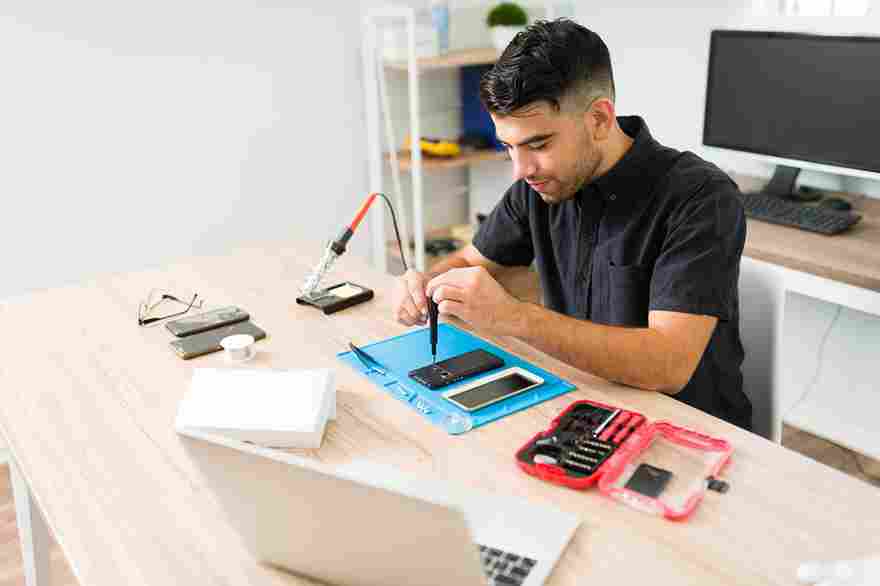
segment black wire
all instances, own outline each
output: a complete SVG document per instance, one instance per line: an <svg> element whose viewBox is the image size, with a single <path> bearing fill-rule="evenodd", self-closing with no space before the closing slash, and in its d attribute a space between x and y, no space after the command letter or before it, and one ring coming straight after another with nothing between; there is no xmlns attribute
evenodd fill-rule
<svg viewBox="0 0 880 586"><path fill-rule="evenodd" d="M401 258L403 264L404 272L408 270L401 238L398 227L395 211L393 206L388 198L383 193L378 193L377 195L381 196L385 201L390 211Z"/></svg>

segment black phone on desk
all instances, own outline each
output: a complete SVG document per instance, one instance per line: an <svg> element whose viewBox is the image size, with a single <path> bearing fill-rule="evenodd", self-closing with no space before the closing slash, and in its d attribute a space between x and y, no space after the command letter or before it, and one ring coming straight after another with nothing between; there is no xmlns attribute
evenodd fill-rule
<svg viewBox="0 0 880 586"><path fill-rule="evenodd" d="M246 334L253 336L256 341L266 337L266 332L248 320L230 325L212 329L207 331L173 340L170 344L177 354L184 359L188 359L221 350L220 340L228 336Z"/></svg>
<svg viewBox="0 0 880 586"><path fill-rule="evenodd" d="M419 368L410 372L408 376L427 387L433 389L444 387L474 375L498 368L504 365L504 361L495 355L483 349L477 349L442 361Z"/></svg>
<svg viewBox="0 0 880 586"><path fill-rule="evenodd" d="M181 337L199 333L222 326L249 320L249 314L240 308L233 306L228 306L198 314L184 317L166 323L166 328L177 337Z"/></svg>

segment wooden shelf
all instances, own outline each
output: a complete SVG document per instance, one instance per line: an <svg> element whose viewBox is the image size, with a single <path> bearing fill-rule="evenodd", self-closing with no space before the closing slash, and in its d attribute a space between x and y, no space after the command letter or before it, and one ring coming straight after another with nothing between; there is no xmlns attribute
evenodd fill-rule
<svg viewBox="0 0 880 586"><path fill-rule="evenodd" d="M482 149L476 151L468 152L456 157L434 157L423 155L422 162L423 169L428 170L443 170L467 166L484 161L498 161L506 159L506 153L503 151L497 151L493 149ZM410 151L400 151L398 154L398 159L401 171L408 172L411 168ZM386 160L390 160L390 156L386 153Z"/></svg>
<svg viewBox="0 0 880 586"><path fill-rule="evenodd" d="M488 65L496 62L500 54L495 48L481 48L452 51L435 57L423 57L417 59L417 66L419 70L443 69L475 65ZM395 61L386 61L386 67L398 70L407 70L407 61L393 60Z"/></svg>

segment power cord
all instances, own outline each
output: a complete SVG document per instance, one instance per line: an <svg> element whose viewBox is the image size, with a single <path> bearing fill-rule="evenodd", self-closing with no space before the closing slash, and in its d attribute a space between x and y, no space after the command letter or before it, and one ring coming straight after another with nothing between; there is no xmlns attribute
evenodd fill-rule
<svg viewBox="0 0 880 586"><path fill-rule="evenodd" d="M381 197L387 205L391 214L394 229L399 249L402 265L403 263L404 272L408 271L408 268L400 234L394 208L387 196L382 193L376 194Z"/></svg>
<svg viewBox="0 0 880 586"><path fill-rule="evenodd" d="M827 341L834 326L838 320L842 311L842 306L838 306L836 310L835 314L821 340L818 354L816 371L810 382L802 395L789 410L789 413L794 412L796 409L807 397L820 378L824 352ZM870 483L876 486L880 486L880 478L868 473L865 469L855 452L834 442L829 442L834 446L840 450L844 454L849 456L863 477Z"/></svg>
<svg viewBox="0 0 880 586"><path fill-rule="evenodd" d="M816 369L810 382L802 394L787 412L792 414L796 409L807 397L812 391L814 387L819 380L824 362L823 357L827 341L834 326L838 320L841 314L842 306L838 305L834 316L831 321L820 342L818 354L816 362Z"/></svg>

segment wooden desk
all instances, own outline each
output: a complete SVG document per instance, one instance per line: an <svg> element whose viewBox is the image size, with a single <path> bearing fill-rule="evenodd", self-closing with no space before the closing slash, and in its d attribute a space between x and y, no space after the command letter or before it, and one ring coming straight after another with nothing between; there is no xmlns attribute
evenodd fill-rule
<svg viewBox="0 0 880 586"><path fill-rule="evenodd" d="M880 199L869 198L861 194L835 193L834 195L850 201L853 207L852 211L863 216L862 220L846 232L830 237L801 230L749 219L744 255L791 269L874 291L880 292ZM768 180L739 175L732 175L743 192L759 191Z"/></svg>
<svg viewBox="0 0 880 586"><path fill-rule="evenodd" d="M288 242L240 249L229 255L187 260L162 269L105 278L79 286L47 291L9 302L0 313L3 360L0 364L0 423L17 466L82 585L152 584L225 585L303 584L309 582L257 565L220 515L218 505L187 456L173 427L177 404L189 383L192 367L225 364L218 354L184 363L168 348L169 334L162 328L141 329L134 324L137 302L151 287L197 290L211 304L234 303L246 308L268 333L254 367L332 367L338 373L338 420L329 424L323 448L304 453L333 464L364 457L429 477L444 478L547 503L578 514L583 522L548 584L667 584L794 585L796 565L803 560L863 556L880 551L880 517L877 513L878 490L666 397L606 383L561 364L512 339L491 339L576 383L579 390L458 437L447 436L334 359L349 338L363 344L406 330L390 319L389 280L348 255L334 273L376 289L374 301L329 317L293 301L302 278L320 252L315 246ZM519 472L513 461L514 450L573 400L589 397L642 411L651 419L667 419L729 438L736 450L725 476L733 485L727 495L709 494L691 521L676 524L637 512L592 492L583 493L553 486Z"/></svg>

